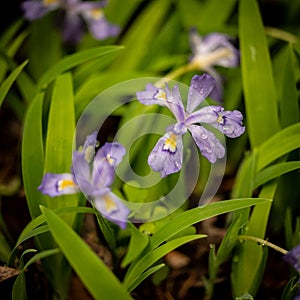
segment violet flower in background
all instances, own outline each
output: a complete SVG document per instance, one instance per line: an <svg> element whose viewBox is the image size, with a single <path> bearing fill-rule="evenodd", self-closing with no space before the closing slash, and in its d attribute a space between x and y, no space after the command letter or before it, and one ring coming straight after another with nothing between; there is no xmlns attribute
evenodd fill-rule
<svg viewBox="0 0 300 300"><path fill-rule="evenodd" d="M148 163L153 170L161 173L161 178L181 170L183 157L183 149L182 136L189 130L202 155L212 163L225 155L225 148L216 137L213 133L197 123L206 123L216 128L227 136L233 138L237 137L244 133L245 128L242 125L243 115L238 111L224 111L224 108L220 106L207 106L195 111L195 108L203 102L213 90L215 86L215 81L213 77L208 74L204 74L201 76L197 75L193 76L189 90L186 111L184 108L178 86L176 84L171 91L166 83L166 89L161 89L157 88L152 85L147 85L146 91L137 92L137 98L142 104L147 105L157 104L166 107L172 112L176 119L177 123L168 127L165 135L160 138L148 157Z"/></svg>
<svg viewBox="0 0 300 300"><path fill-rule="evenodd" d="M84 33L85 25L93 37L97 40L101 40L118 35L120 31L119 27L108 22L103 12L102 8L107 5L105 1L99 2L75 0L29 0L24 2L23 2L21 6L24 12L24 17L30 21L38 19L42 17L46 14L54 10L60 10L64 12L63 27L62 32L64 41L68 43L75 44L80 41Z"/></svg>
<svg viewBox="0 0 300 300"><path fill-rule="evenodd" d="M283 259L287 262L299 273L300 273L300 244L299 244L288 252L283 257ZM299 279L297 283L298 285L298 292L294 299L295 300L300 300L300 281Z"/></svg>
<svg viewBox="0 0 300 300"><path fill-rule="evenodd" d="M97 136L97 131L85 138L86 140L81 151L73 151L73 161L71 174L67 173L59 174L46 173L43 178L41 185L37 188L43 193L53 197L65 194L73 194L81 191L87 196L88 200L92 202L97 210L106 218L120 226L121 228L125 228L130 210L127 207L110 189L115 177L115 169L122 159L126 151L124 147L118 143L107 143L95 153L96 140Z"/></svg>
<svg viewBox="0 0 300 300"><path fill-rule="evenodd" d="M215 78L216 82L216 89L212 93L211 97L219 102L222 100L223 90L223 86L222 79L219 73L215 70L214 66L221 66L227 68L231 68L235 67L239 65L239 52L233 45L230 41L230 37L226 34L214 33L209 34L203 37L201 37L195 28L190 30L189 38L190 40L190 44L192 51L192 55L190 63L194 65L197 69L206 71Z"/></svg>
<svg viewBox="0 0 300 300"><path fill-rule="evenodd" d="M284 255L283 259L289 263L290 263L290 265L294 267L294 269L298 272L300 272L300 245L298 245L291 250L285 255Z"/></svg>

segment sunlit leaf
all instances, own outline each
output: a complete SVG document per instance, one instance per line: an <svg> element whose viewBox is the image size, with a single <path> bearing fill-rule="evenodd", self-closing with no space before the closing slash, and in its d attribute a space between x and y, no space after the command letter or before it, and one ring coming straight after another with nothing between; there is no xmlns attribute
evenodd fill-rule
<svg viewBox="0 0 300 300"><path fill-rule="evenodd" d="M268 138L278 131L279 125L277 107L277 100L271 62L264 29L256 0L244 0L239 2L239 34L241 54L241 62L243 89L246 107L247 121L247 129L252 147L260 145Z"/></svg>

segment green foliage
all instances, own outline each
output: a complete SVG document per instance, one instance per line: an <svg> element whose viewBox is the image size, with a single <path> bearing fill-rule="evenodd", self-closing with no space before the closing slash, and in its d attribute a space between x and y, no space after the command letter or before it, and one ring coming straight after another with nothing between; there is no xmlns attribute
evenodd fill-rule
<svg viewBox="0 0 300 300"><path fill-rule="evenodd" d="M45 207L41 207L41 209L49 226L52 235L67 259L79 277L85 285L91 294L96 299L109 299L113 298L122 299L131 299L131 298L114 275L97 256L66 223L62 220L53 212ZM99 280L99 278L105 278L105 280Z"/></svg>
<svg viewBox="0 0 300 300"><path fill-rule="evenodd" d="M7 27L0 36L0 110L12 109L22 124L20 173L31 220L23 229L17 240L13 242L1 214L0 225L0 261L20 269L12 290L12 299L26 299L27 271L31 273L31 266L41 260L43 269L53 291L52 299L66 299L69 293L71 270L75 271L84 285L95 299L132 299L130 295L142 282L154 274L156 284L168 278L169 267L163 263L164 256L172 250L206 236L198 233L195 224L222 214L228 214L226 233L219 245L211 245L208 255L207 273L203 280L207 299L212 298L218 281L219 270L223 263L231 262L231 292L234 299L254 299L259 292L268 260L268 248L249 241L242 241L237 237L242 234L262 239L278 235L283 248L291 249L300 243L300 221L298 208L300 173L299 149L300 145L299 100L300 58L299 24L296 12L299 8L298 1L279 1L285 9L283 16L287 23L281 28L266 27L264 5L275 5L276 1L236 0L218 1L178 0L128 1L110 0L104 11L106 18L121 27L121 35L102 41L94 40L87 32L78 45L65 45L52 13L30 23L21 18ZM201 157L197 162L201 165L198 179L194 180L191 175L194 167L191 162L194 156L188 137L184 140L185 154L181 172L162 179L148 167L147 158L158 138L174 120L166 109L156 106L144 106L135 100L135 93L144 89L147 83L159 83L162 77L180 81L180 89L187 93L186 85L193 75L212 71L211 67L200 70L187 68L191 54L188 33L193 26L203 35L216 32L229 34L240 51L240 66L229 69L219 65L214 67L223 79L224 103L220 104L227 110L239 110L243 113L246 133L238 139L226 141L227 159L225 171ZM92 207L86 207L84 195L65 195L53 198L43 195L38 189L45 173L71 173L72 152L77 146L78 140L84 140L90 129L106 123L100 137L101 142L116 140L126 147L127 152L117 171L112 189L132 210L127 228L123 231ZM114 270L109 270L81 237L84 214L93 214L97 229L112 255ZM223 194L231 199L207 204L189 209L189 204L203 195L210 179L213 185L223 175L234 182ZM287 282L281 299L293 299L298 291L298 276ZM35 249L26 249L28 241L33 241ZM209 178L214 167L217 174L215 178ZM155 206L150 204L157 199L162 202ZM178 198L188 200L178 205ZM216 194L224 198L221 189ZM134 177L127 177L132 170ZM111 118L117 123L110 125Z"/></svg>

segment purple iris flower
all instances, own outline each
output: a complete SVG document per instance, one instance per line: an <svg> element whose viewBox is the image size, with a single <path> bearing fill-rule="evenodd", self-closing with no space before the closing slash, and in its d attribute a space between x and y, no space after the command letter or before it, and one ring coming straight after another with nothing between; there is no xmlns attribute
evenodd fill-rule
<svg viewBox="0 0 300 300"><path fill-rule="evenodd" d="M64 12L63 29L62 28L64 41L75 44L79 42L83 36L85 25L86 24L93 37L97 40L102 40L119 34L119 27L108 22L103 12L102 8L106 5L106 1L98 2L75 0L29 0L22 3L22 7L26 19L32 21L40 18L51 11L59 9Z"/></svg>
<svg viewBox="0 0 300 300"><path fill-rule="evenodd" d="M283 257L285 261L286 261L292 265L297 272L300 272L300 244L299 244L291 250Z"/></svg>
<svg viewBox="0 0 300 300"><path fill-rule="evenodd" d="M225 154L225 148L211 131L198 124L203 123L208 124L216 128L227 136L233 138L237 137L244 133L245 128L242 125L243 115L238 111L225 111L223 107L219 106L206 106L195 111L195 108L203 102L205 98L209 96L215 86L215 81L213 77L208 74L203 74L202 76L196 75L192 78L188 94L187 107L185 111L179 90L178 85L175 85L171 91L167 84L165 89L156 88L152 85L147 85L146 91L137 92L137 98L142 104L147 105L157 104L166 107L172 112L176 119L177 123L168 127L165 134L160 138L148 157L148 163L153 170L161 173L161 178L181 170L183 157L183 149L182 136L189 130L202 155L204 156L213 164L218 158L222 158Z"/></svg>
<svg viewBox="0 0 300 300"><path fill-rule="evenodd" d="M53 197L65 194L73 194L81 191L87 196L88 200L93 202L96 208L102 215L122 228L125 228L130 210L123 203L110 189L115 177L115 169L122 159L126 151L124 147L118 143L107 143L96 152L95 151L97 132L94 132L86 138L85 142L81 150L73 152L73 161L71 174L67 173L59 174L46 173L43 178L41 185L37 188L43 193Z"/></svg>
<svg viewBox="0 0 300 300"><path fill-rule="evenodd" d="M211 97L217 101L221 101L223 92L222 79L218 72L215 70L214 66L221 66L227 68L231 68L235 67L239 65L239 52L233 45L230 41L230 37L228 35L217 33L212 33L202 37L199 34L194 27L190 32L189 38L192 51L191 64L194 64L197 69L206 71L213 76L216 80L216 87L212 93Z"/></svg>
<svg viewBox="0 0 300 300"><path fill-rule="evenodd" d="M284 255L283 259L287 262L292 266L293 266L295 270L299 273L300 271L300 244L299 244L288 252L288 253ZM300 300L300 281L299 279L297 283L298 285L298 292L294 299L295 300Z"/></svg>

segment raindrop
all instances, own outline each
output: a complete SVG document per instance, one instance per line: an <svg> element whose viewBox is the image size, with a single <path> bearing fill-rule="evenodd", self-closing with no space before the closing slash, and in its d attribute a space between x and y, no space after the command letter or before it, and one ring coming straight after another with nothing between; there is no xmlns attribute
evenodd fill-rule
<svg viewBox="0 0 300 300"><path fill-rule="evenodd" d="M210 148L206 147L204 148L205 152L210 153L212 153L212 150Z"/></svg>
<svg viewBox="0 0 300 300"><path fill-rule="evenodd" d="M202 133L201 136L202 139L207 139L208 137L209 136L205 133Z"/></svg>
<svg viewBox="0 0 300 300"><path fill-rule="evenodd" d="M180 168L180 166L179 162L176 161L175 164L176 168Z"/></svg>

